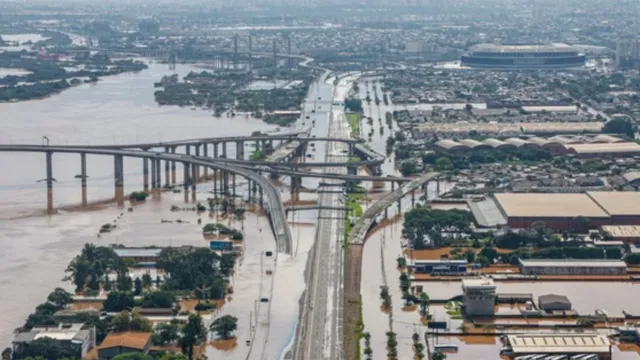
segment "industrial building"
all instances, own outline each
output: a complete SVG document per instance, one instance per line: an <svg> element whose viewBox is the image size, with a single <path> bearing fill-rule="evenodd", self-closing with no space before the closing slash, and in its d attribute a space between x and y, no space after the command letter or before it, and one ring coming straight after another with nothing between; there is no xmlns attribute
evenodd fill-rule
<svg viewBox="0 0 640 360"><path fill-rule="evenodd" d="M521 273L525 275L623 275L627 273L627 266L625 262L620 260L599 260L591 259L587 260L565 259L519 259Z"/></svg>
<svg viewBox="0 0 640 360"><path fill-rule="evenodd" d="M487 278L485 279L462 279L463 303L465 314L469 316L490 316L495 314L496 294L496 287L492 279Z"/></svg>
<svg viewBox="0 0 640 360"><path fill-rule="evenodd" d="M514 229L521 229L530 228L535 222L543 222L545 226L556 231L583 231L587 229L577 229L576 218L583 217L588 221L589 228L601 228L612 225L640 225L640 192L625 192L602 191L598 192L576 193L505 193L495 194L493 198L474 204L469 205L479 227L489 227L497 225L505 225Z"/></svg>
<svg viewBox="0 0 640 360"><path fill-rule="evenodd" d="M511 70L536 69L578 68L585 65L586 57L570 46L562 45L509 45L487 44L479 44L470 48L469 52L461 57L461 64L466 67L489 69Z"/></svg>
<svg viewBox="0 0 640 360"><path fill-rule="evenodd" d="M575 217L585 217L593 228L594 227L610 224L610 216L589 197L585 194L573 193L566 194L558 193L504 193L495 195L496 203L507 220L507 225L512 228L520 229L525 228L530 228L534 222L543 222L549 228L559 231L576 228Z"/></svg>
<svg viewBox="0 0 640 360"><path fill-rule="evenodd" d="M586 355L574 358L578 359L601 360L610 360L612 351L611 344L607 336L597 333L565 333L561 334L537 333L535 334L527 334L507 335L505 343L508 353L515 358L527 355L540 355L535 360L550 359L557 359L553 355L563 355L572 356L568 359L572 359L577 355ZM594 355L598 357L590 357L587 355Z"/></svg>
<svg viewBox="0 0 640 360"><path fill-rule="evenodd" d="M568 298L563 295L550 294L546 295L538 296L538 308L545 311L549 312L556 311L567 311L572 309L572 305Z"/></svg>
<svg viewBox="0 0 640 360"><path fill-rule="evenodd" d="M25 357L21 355L26 353L31 343L36 340L46 338L52 339L62 344L67 344L75 349L76 359L83 359L88 352L96 346L96 339L95 326L86 326L82 324L63 324L56 327L34 327L29 331L17 333L12 341L12 355L14 359Z"/></svg>
<svg viewBox="0 0 640 360"><path fill-rule="evenodd" d="M467 264L466 260L454 260L442 259L440 260L415 260L413 267L415 272L424 274L441 273L465 273L467 270Z"/></svg>

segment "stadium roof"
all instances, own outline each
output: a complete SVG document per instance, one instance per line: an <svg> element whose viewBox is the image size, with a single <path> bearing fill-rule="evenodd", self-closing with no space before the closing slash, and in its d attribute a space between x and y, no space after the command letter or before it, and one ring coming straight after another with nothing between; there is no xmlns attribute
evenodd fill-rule
<svg viewBox="0 0 640 360"><path fill-rule="evenodd" d="M577 52L577 50L570 46L566 45L504 45L498 44L484 43L482 44L478 44L470 48L471 51L482 52L493 52L497 53L514 52L528 53L551 52L561 53L562 52Z"/></svg>
<svg viewBox="0 0 640 360"><path fill-rule="evenodd" d="M620 216L627 215L640 215L640 192L621 192L609 191L607 192L604 191L600 192L587 192L588 196L610 215L616 215Z"/></svg>
<svg viewBox="0 0 640 360"><path fill-rule="evenodd" d="M435 145L441 148L449 150L456 148L463 148L468 149L469 147L465 145L459 143L452 140L445 139L436 142Z"/></svg>
<svg viewBox="0 0 640 360"><path fill-rule="evenodd" d="M607 336L597 333L590 333L574 334L570 333L562 334L547 334L540 333L536 334L528 334L508 335L507 338L512 349L515 354L524 353L608 353L611 345Z"/></svg>
<svg viewBox="0 0 640 360"><path fill-rule="evenodd" d="M558 193L503 193L494 195L496 199L507 217L527 217L550 218L558 217L565 218L581 216L595 218L606 218L610 216L585 194L573 193L564 194Z"/></svg>
<svg viewBox="0 0 640 360"><path fill-rule="evenodd" d="M640 153L640 145L634 142L620 142L616 143L600 143L578 144L565 145L566 148L575 152L578 154L587 154L610 153Z"/></svg>

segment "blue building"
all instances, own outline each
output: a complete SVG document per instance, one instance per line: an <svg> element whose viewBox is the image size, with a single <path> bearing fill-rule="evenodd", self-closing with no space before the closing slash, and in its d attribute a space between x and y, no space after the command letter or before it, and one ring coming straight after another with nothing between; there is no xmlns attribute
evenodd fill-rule
<svg viewBox="0 0 640 360"><path fill-rule="evenodd" d="M467 269L467 260L456 260L442 259L440 260L415 260L413 267L415 272L423 274L440 273L466 273Z"/></svg>

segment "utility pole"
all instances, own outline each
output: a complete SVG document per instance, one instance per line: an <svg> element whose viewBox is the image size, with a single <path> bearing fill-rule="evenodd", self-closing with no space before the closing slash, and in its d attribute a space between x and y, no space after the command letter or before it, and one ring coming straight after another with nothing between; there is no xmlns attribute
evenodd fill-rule
<svg viewBox="0 0 640 360"><path fill-rule="evenodd" d="M288 63L288 67L290 68L292 67L291 50L291 41L289 33L287 36L287 45Z"/></svg>
<svg viewBox="0 0 640 360"><path fill-rule="evenodd" d="M249 48L249 71L252 72L252 37L250 33L249 35L249 44L248 42Z"/></svg>
<svg viewBox="0 0 640 360"><path fill-rule="evenodd" d="M234 35L234 48L233 67L235 71L237 68L238 49L238 34Z"/></svg>

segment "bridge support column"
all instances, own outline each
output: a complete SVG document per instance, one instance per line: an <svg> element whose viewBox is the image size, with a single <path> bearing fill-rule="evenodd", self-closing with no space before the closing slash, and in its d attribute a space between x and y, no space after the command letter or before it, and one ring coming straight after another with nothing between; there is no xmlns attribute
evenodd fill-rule
<svg viewBox="0 0 640 360"><path fill-rule="evenodd" d="M218 194L218 182L217 171L214 167L213 172L213 186L214 198L216 198L217 200Z"/></svg>
<svg viewBox="0 0 640 360"><path fill-rule="evenodd" d="M391 191L395 191L395 182L391 182Z"/></svg>
<svg viewBox="0 0 640 360"><path fill-rule="evenodd" d="M213 145L213 156L214 158L218 158L218 143L215 142L211 145Z"/></svg>
<svg viewBox="0 0 640 360"><path fill-rule="evenodd" d="M149 159L145 157L144 159L143 157L143 191L148 193L149 191Z"/></svg>
<svg viewBox="0 0 640 360"><path fill-rule="evenodd" d="M154 159L156 163L156 182L157 188L159 191L162 187L161 176L161 161L158 159Z"/></svg>
<svg viewBox="0 0 640 360"><path fill-rule="evenodd" d="M123 185L124 187L123 174L123 155L114 155L114 168L115 190L115 196L118 206L124 206L124 190Z"/></svg>
<svg viewBox="0 0 640 360"><path fill-rule="evenodd" d="M244 160L244 141L237 141L236 144L236 159L240 160Z"/></svg>
<svg viewBox="0 0 640 360"><path fill-rule="evenodd" d="M222 144L222 156L223 158L227 158L227 144L228 143L224 142Z"/></svg>
<svg viewBox="0 0 640 360"><path fill-rule="evenodd" d="M154 158L150 159L151 165L151 191L154 192L157 188L157 182L156 175L157 177L156 166L156 162Z"/></svg>
<svg viewBox="0 0 640 360"><path fill-rule="evenodd" d="M81 182L82 202L82 206L86 207L87 205L87 181L86 160L86 153L81 153Z"/></svg>
<svg viewBox="0 0 640 360"><path fill-rule="evenodd" d="M385 208L384 213L384 218L387 219L388 219L388 208L389 207Z"/></svg>
<svg viewBox="0 0 640 360"><path fill-rule="evenodd" d="M196 165L194 165L195 174L194 179L195 183L196 182L199 180L200 176L200 166ZM196 144L198 145L195 145L195 156L198 157L200 156L200 144Z"/></svg>
<svg viewBox="0 0 640 360"><path fill-rule="evenodd" d="M189 171L190 171L188 163L184 162L183 165L183 186L184 200L186 204L189 200L188 196L189 190L189 176L190 178Z"/></svg>
<svg viewBox="0 0 640 360"><path fill-rule="evenodd" d="M191 173L192 171L191 180L191 194L192 202L196 202L196 190L197 176L198 166L197 166L193 164L191 166Z"/></svg>
<svg viewBox="0 0 640 360"><path fill-rule="evenodd" d="M260 187L259 190L259 205L262 207L264 207L264 192L262 187Z"/></svg>
<svg viewBox="0 0 640 360"><path fill-rule="evenodd" d="M171 173L170 169L171 165L171 161L167 160L165 160L165 186L169 187L171 183L170 178ZM170 153L170 148L166 147L165 148L165 153Z"/></svg>
<svg viewBox="0 0 640 360"><path fill-rule="evenodd" d="M203 155L204 157L208 157L208 146L210 146L206 143L204 144L203 145ZM204 167L203 171L204 173L203 177L204 175L205 181L208 177L208 167Z"/></svg>
<svg viewBox="0 0 640 360"><path fill-rule="evenodd" d="M440 194L440 182L438 178L436 180L436 196L437 198Z"/></svg>
<svg viewBox="0 0 640 360"><path fill-rule="evenodd" d="M412 208L415 208L415 190L412 190L411 193L411 204Z"/></svg>
<svg viewBox="0 0 640 360"><path fill-rule="evenodd" d="M175 185L176 183L176 163L177 162L173 161L171 163L171 185ZM176 150L176 147L172 147L171 149L171 153L174 154L175 154Z"/></svg>
<svg viewBox="0 0 640 360"><path fill-rule="evenodd" d="M50 151L46 151L46 172L47 194L47 211L48 215L52 215L54 213L53 202L53 187L52 164L52 157L53 153Z"/></svg>
<svg viewBox="0 0 640 360"><path fill-rule="evenodd" d="M357 172L357 167L351 166L346 169L349 171L347 171L349 175L357 175L358 171Z"/></svg>
<svg viewBox="0 0 640 360"><path fill-rule="evenodd" d="M299 194L301 183L301 178L296 176L292 176L291 181L291 200L294 201L299 201Z"/></svg>
<svg viewBox="0 0 640 360"><path fill-rule="evenodd" d="M222 188L223 186L223 191L225 196L229 196L229 175L227 171L223 171L222 175L223 179L222 178L223 183Z"/></svg>
<svg viewBox="0 0 640 360"><path fill-rule="evenodd" d="M190 155L191 153L191 147L190 145L186 145L185 151L186 155Z"/></svg>
<svg viewBox="0 0 640 360"><path fill-rule="evenodd" d="M234 174L232 174L232 195L233 201L235 204L236 194L236 175Z"/></svg>
<svg viewBox="0 0 640 360"><path fill-rule="evenodd" d="M428 193L428 188L429 182L425 182L423 186L423 190L425 199L425 203L428 202L429 198Z"/></svg>
<svg viewBox="0 0 640 360"><path fill-rule="evenodd" d="M248 179L247 190L247 202L250 203L251 203L251 196L252 180L250 179Z"/></svg>

